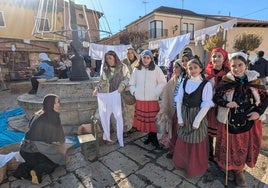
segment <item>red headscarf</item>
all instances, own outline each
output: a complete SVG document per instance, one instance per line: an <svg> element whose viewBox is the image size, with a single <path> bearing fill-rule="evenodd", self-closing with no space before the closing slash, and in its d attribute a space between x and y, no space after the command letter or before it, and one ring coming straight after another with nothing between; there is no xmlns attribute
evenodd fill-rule
<svg viewBox="0 0 268 188"><path fill-rule="evenodd" d="M209 80L214 77L215 77L215 82L216 87L218 85L219 77L221 77L227 74L228 71L229 73L230 68L228 56L228 52L221 48L215 48L211 51L210 56L210 60L205 70L207 75L207 79ZM223 55L224 59L223 65L221 70L217 73L216 74L213 68L213 64L211 60L212 55L216 52L220 52Z"/></svg>

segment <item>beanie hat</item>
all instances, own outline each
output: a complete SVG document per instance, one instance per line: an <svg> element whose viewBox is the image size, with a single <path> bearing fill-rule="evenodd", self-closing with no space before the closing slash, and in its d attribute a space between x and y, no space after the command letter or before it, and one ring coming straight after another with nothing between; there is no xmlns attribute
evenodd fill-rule
<svg viewBox="0 0 268 188"><path fill-rule="evenodd" d="M40 53L39 55L39 59L49 61L51 61L47 54L45 53Z"/></svg>
<svg viewBox="0 0 268 188"><path fill-rule="evenodd" d="M146 55L150 56L153 61L154 58L152 52L149 50L146 50L142 51L140 55L141 57L141 58L145 55Z"/></svg>

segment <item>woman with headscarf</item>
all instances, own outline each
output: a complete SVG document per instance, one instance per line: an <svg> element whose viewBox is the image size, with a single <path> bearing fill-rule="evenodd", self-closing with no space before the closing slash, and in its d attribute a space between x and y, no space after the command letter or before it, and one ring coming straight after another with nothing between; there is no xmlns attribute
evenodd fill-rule
<svg viewBox="0 0 268 188"><path fill-rule="evenodd" d="M262 136L262 123L260 116L264 113L267 106L268 99L267 96L267 92L264 85L258 77L260 74L255 71L247 70L247 55L242 52L237 52L230 55L230 71L224 76L216 89L213 100L218 106L217 120L222 124L218 128L218 132L216 140L215 153L215 161L217 162L218 166L228 171L228 180L233 181L234 179L239 187L246 187L246 178L244 172L244 167L246 165L252 168L255 166L260 151ZM228 163L226 160L228 156Z"/></svg>
<svg viewBox="0 0 268 188"><path fill-rule="evenodd" d="M207 79L212 85L214 89L213 90L217 87L223 76L227 74L229 72L230 68L229 63L228 54L224 49L220 48L215 48L211 51L210 56L210 60L205 70ZM208 126L209 146L209 159L210 161L214 161L214 152L213 139L216 137L217 133L217 128L219 124L216 118L217 111L217 107L215 106L210 109L207 115L208 122Z"/></svg>
<svg viewBox="0 0 268 188"><path fill-rule="evenodd" d="M140 60L138 64L134 70L131 76L129 84L130 86L130 90L131 94L135 96L136 100L135 112L133 124L137 129L138 131L145 132L149 133L147 138L144 142L145 146L151 143L159 149L159 143L157 137L157 129L155 123L155 118L159 110L159 105L158 100L163 88L166 84L166 80L164 75L162 71L154 62L153 53L149 50L144 50L140 55Z"/></svg>
<svg viewBox="0 0 268 188"><path fill-rule="evenodd" d="M125 64L122 63L117 55L114 51L108 51L105 55L103 70L100 80L92 94L93 96L97 96L98 100L98 108L102 127L104 132L103 137L107 144L113 144L114 142L110 137L110 119L112 112L116 120L117 128L117 138L119 142L120 147L124 147L123 138L123 122L121 100L121 94L125 89L128 84L129 78L130 76L128 68Z"/></svg>
<svg viewBox="0 0 268 188"><path fill-rule="evenodd" d="M61 125L61 121L59 115L59 97L53 94L49 94L44 97L43 104L43 108L36 113L30 121L29 125L29 129L26 134L20 148L20 153L25 161L25 163L20 164L16 171L15 170L14 176L18 178L31 179L33 184L37 184L41 183L43 174L49 174L53 172L58 165L66 165L66 158L65 154L66 150L65 145L65 137L63 129Z"/></svg>
<svg viewBox="0 0 268 188"><path fill-rule="evenodd" d="M27 93L30 94L36 94L38 89L39 84L38 79L49 79L54 77L54 68L51 64L51 60L50 59L46 53L40 53L38 57L38 60L40 63L38 67L38 72L34 74L34 75L31 79L32 89Z"/></svg>
<svg viewBox="0 0 268 188"><path fill-rule="evenodd" d="M187 62L193 58L194 56L192 54L188 53L183 53L181 60L184 67L188 66L187 65ZM170 62L167 69L167 80L168 82L171 78L173 74L173 69L174 61L176 60L174 60Z"/></svg>
<svg viewBox="0 0 268 188"><path fill-rule="evenodd" d="M122 108L123 112L124 130L124 136L128 136L130 132L134 131L133 126L133 121L135 108L135 104L127 104L123 97L122 99ZM130 70L130 75L132 74L133 70L138 63L139 61L139 57L134 48L128 48L127 51L126 55L127 57L121 61L123 63L128 66L129 72ZM127 86L126 90L129 90L129 86Z"/></svg>
<svg viewBox="0 0 268 188"><path fill-rule="evenodd" d="M169 149L169 153L165 156L171 159L173 155L173 152L177 136L176 128L177 124L177 120L176 105L175 98L178 92L179 87L185 76L186 75L185 68L182 63L182 59L178 59L174 61L173 70L173 75L163 89L163 91L161 97L160 110L157 115L157 132L163 134L162 139L162 140Z"/></svg>

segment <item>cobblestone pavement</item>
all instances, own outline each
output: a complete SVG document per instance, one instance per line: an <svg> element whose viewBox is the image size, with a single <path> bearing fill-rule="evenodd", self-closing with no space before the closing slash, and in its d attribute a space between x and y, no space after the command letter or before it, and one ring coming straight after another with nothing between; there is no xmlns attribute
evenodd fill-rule
<svg viewBox="0 0 268 188"><path fill-rule="evenodd" d="M167 150L156 150L152 145L144 145L145 134L138 132L134 132L124 139L125 147L120 148L118 144L110 145L101 144L100 149L100 156L98 160L94 159L94 152L90 148L85 156L81 152L81 148L71 148L68 152L68 163L66 168L60 167L55 170L52 174L44 176L41 184L37 186L26 180L19 180L10 175L0 186L2 188L29 188L33 187L72 188L77 187L82 188L89 187L97 188L112 187L127 188L134 187L140 188L144 187L149 188L157 188L161 187L166 188L172 188L176 187L181 188L218 188L225 187L225 174L213 163L209 163L209 167L207 173L202 176L190 179L185 178L184 172L175 168L171 160L166 158ZM268 188L268 152L262 151L259 156L256 167L252 169L246 168L246 173L248 187L261 188ZM1 112L3 103L8 102L10 104L5 104L5 108L15 107L11 104L13 100L4 100L4 102L1 94ZM229 182L228 187L236 187L233 182ZM8 94L7 98L17 97Z"/></svg>

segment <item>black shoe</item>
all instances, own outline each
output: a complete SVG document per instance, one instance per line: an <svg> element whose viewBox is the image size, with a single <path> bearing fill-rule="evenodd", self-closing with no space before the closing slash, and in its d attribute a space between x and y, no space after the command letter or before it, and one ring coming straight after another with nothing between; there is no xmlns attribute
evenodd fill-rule
<svg viewBox="0 0 268 188"><path fill-rule="evenodd" d="M134 127L132 127L129 131L129 133L132 133L137 132L137 129Z"/></svg>
<svg viewBox="0 0 268 188"><path fill-rule="evenodd" d="M157 134L158 133L151 133L151 135L152 145L156 147L156 148L160 148L160 145L158 141Z"/></svg>
<svg viewBox="0 0 268 188"><path fill-rule="evenodd" d="M166 158L171 159L173 158L173 154L169 153L166 155Z"/></svg>
<svg viewBox="0 0 268 188"><path fill-rule="evenodd" d="M152 133L150 131L147 136L147 139L143 142L146 146L147 145L152 142Z"/></svg>
<svg viewBox="0 0 268 188"><path fill-rule="evenodd" d="M160 146L159 142L152 142L152 145L155 146L156 149L162 149L162 146Z"/></svg>
<svg viewBox="0 0 268 188"><path fill-rule="evenodd" d="M123 134L123 138L127 138L130 134L129 132L124 132Z"/></svg>
<svg viewBox="0 0 268 188"><path fill-rule="evenodd" d="M36 94L37 92L37 91L32 89L32 90L29 91L28 94Z"/></svg>
<svg viewBox="0 0 268 188"><path fill-rule="evenodd" d="M151 141L148 139L146 139L143 143L146 145L148 145Z"/></svg>

